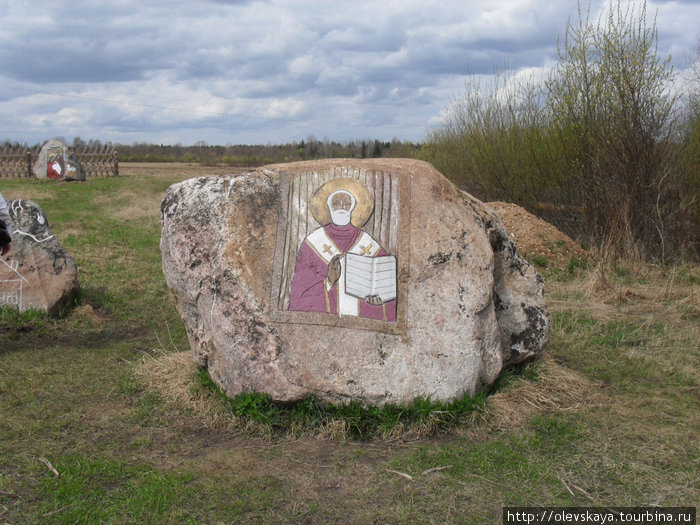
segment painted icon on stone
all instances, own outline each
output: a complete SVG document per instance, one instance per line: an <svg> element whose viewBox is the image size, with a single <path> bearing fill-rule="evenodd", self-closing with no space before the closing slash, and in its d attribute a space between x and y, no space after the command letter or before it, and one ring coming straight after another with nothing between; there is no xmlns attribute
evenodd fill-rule
<svg viewBox="0 0 700 525"><path fill-rule="evenodd" d="M397 296L397 265L395 256L387 252L371 234L362 229L374 211L374 198L368 189L356 179L340 178L325 183L315 192L309 203L309 210L316 222L322 226L314 230L304 239L299 249L289 295L289 310L326 313L341 316L354 316L396 322Z"/></svg>
<svg viewBox="0 0 700 525"><path fill-rule="evenodd" d="M47 148L46 153L47 157L46 170L46 176L50 179L59 179L64 177L65 173L65 147L58 145L60 146L54 146Z"/></svg>

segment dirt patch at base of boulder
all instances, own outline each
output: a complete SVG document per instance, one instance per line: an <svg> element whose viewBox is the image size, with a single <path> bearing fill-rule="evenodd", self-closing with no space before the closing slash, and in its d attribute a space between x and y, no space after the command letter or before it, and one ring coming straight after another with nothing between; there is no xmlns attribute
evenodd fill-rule
<svg viewBox="0 0 700 525"><path fill-rule="evenodd" d="M518 205L504 202L487 202L487 206L498 214L515 243L519 253L529 260L545 258L547 262L546 266L565 267L574 256L583 261L590 259L590 255L577 243L567 235L549 223L537 217Z"/></svg>

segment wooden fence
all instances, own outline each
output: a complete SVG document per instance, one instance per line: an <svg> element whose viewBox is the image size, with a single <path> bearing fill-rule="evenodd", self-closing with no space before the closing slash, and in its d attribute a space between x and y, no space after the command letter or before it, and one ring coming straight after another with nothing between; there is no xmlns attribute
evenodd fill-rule
<svg viewBox="0 0 700 525"><path fill-rule="evenodd" d="M66 146L66 154L76 159L82 166L86 177L107 177L119 175L117 153L111 145L101 145L97 146L85 146L81 152ZM0 178L35 178L32 167L38 158L41 149L38 145L28 149L24 146L14 145L0 146Z"/></svg>
<svg viewBox="0 0 700 525"><path fill-rule="evenodd" d="M36 159L40 150L38 146L28 149L23 146L16 145L14 146L4 146L0 147L0 178L11 178L34 177L32 170L33 159Z"/></svg>

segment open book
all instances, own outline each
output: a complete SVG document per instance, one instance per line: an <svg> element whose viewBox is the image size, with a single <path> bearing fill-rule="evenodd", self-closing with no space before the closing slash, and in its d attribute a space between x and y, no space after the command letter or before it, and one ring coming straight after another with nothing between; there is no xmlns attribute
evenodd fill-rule
<svg viewBox="0 0 700 525"><path fill-rule="evenodd" d="M385 302L396 298L396 257L391 255L376 257L369 257L347 253L344 260L345 274L345 293L361 299L368 296L377 295Z"/></svg>

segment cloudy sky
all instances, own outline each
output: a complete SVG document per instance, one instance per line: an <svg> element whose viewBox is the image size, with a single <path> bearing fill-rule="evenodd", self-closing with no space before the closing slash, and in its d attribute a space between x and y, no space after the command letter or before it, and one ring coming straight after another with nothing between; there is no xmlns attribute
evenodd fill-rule
<svg viewBox="0 0 700 525"><path fill-rule="evenodd" d="M577 19L576 0L375 0L337 1L291 0L70 0L0 0L0 138L32 144L59 136L71 141L75 136L129 144L133 142L235 144L284 143L308 138L339 140L371 138L421 141L462 87L467 74L487 74L505 66L516 71L538 71L555 63L557 36L563 33L567 19ZM700 43L700 0L652 1L646 3L650 22L656 12L660 55L671 55L677 72L688 66ZM590 0L594 20L605 4L605 0Z"/></svg>

